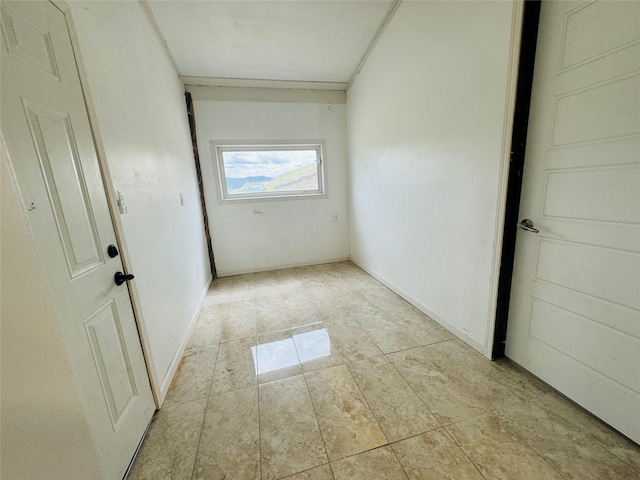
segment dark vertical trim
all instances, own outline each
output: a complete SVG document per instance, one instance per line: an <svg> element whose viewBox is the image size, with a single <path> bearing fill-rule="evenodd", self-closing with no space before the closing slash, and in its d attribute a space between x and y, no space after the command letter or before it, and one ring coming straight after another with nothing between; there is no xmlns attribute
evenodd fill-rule
<svg viewBox="0 0 640 480"><path fill-rule="evenodd" d="M510 299L516 242L517 226L520 202L531 97L540 10L540 0L526 0L524 8L520 58L519 63L518 77L510 162L507 191L501 262L498 287L494 340L492 352L492 359L504 357Z"/></svg>
<svg viewBox="0 0 640 480"><path fill-rule="evenodd" d="M206 238L210 263L211 272L214 279L217 278L214 256L209 228L208 216L205 199L201 167L198 150L197 141L195 119L192 97L190 93L186 91L185 96L193 149L194 157L201 204L203 216L205 236Z"/></svg>

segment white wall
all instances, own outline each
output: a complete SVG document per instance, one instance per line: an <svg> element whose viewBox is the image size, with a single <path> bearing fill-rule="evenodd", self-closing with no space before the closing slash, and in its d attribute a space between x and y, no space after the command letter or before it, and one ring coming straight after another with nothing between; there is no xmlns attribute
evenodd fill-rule
<svg viewBox="0 0 640 480"><path fill-rule="evenodd" d="M194 105L199 152L202 168L210 227L217 270L219 276L281 268L291 266L343 260L349 256L347 182L345 114L345 104L331 104L330 112L327 104L223 101L199 100L194 97ZM219 204L214 172L215 165L210 146L210 140L316 140L326 140L325 165L327 198L273 200L225 204ZM338 222L332 222L332 214L338 214Z"/></svg>
<svg viewBox="0 0 640 480"><path fill-rule="evenodd" d="M503 146L503 139L509 139L511 84L508 80L512 57L512 23L517 33L519 22L512 2L403 2L381 37L347 95L347 126L348 130L352 259L477 349L485 352L491 341L497 262L499 258L502 177L508 152Z"/></svg>
<svg viewBox="0 0 640 480"><path fill-rule="evenodd" d="M91 434L82 409L80 395L66 351L61 331L18 192L9 170L4 151L0 145L1 169L1 271L2 285L0 298L1 312L1 345L0 400L1 462L0 477L5 480L15 480L44 478L55 480L101 478Z"/></svg>
<svg viewBox="0 0 640 480"><path fill-rule="evenodd" d="M137 277L132 284L137 292L143 337L154 383L161 397L166 393L210 277L195 168L184 98L178 78L138 2L75 2L69 2L78 34L80 46L114 187L124 194L129 212L120 216L130 260L130 271ZM186 205L181 207L180 193L184 194Z"/></svg>

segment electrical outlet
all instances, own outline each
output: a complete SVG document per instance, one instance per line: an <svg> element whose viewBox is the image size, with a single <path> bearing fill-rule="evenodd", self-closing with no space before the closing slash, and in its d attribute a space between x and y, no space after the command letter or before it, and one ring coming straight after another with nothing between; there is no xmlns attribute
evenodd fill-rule
<svg viewBox="0 0 640 480"><path fill-rule="evenodd" d="M338 220L338 216L337 214L333 214L332 218L332 222L337 222Z"/></svg>
<svg viewBox="0 0 640 480"><path fill-rule="evenodd" d="M180 193L180 202L183 207L185 205L185 201L183 193Z"/></svg>

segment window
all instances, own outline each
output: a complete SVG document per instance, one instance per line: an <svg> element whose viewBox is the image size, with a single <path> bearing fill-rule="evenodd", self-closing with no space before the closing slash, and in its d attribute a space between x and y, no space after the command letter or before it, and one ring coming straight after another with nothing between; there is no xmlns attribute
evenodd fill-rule
<svg viewBox="0 0 640 480"><path fill-rule="evenodd" d="M323 142L319 141L311 143L297 144L278 142L266 144L213 144L217 161L222 201L229 200L280 197L322 196L325 192L323 169Z"/></svg>

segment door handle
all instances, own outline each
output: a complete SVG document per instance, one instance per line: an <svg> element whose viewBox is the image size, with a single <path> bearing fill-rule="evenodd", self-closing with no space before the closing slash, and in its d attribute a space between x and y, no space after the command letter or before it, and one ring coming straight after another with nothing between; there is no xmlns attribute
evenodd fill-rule
<svg viewBox="0 0 640 480"><path fill-rule="evenodd" d="M539 230L535 228L533 222L529 219L524 218L517 226L522 229L533 233L539 233Z"/></svg>
<svg viewBox="0 0 640 480"><path fill-rule="evenodd" d="M115 273L114 278L115 284L119 286L122 285L125 281L129 281L135 278L134 275L130 274L125 274L119 271Z"/></svg>

